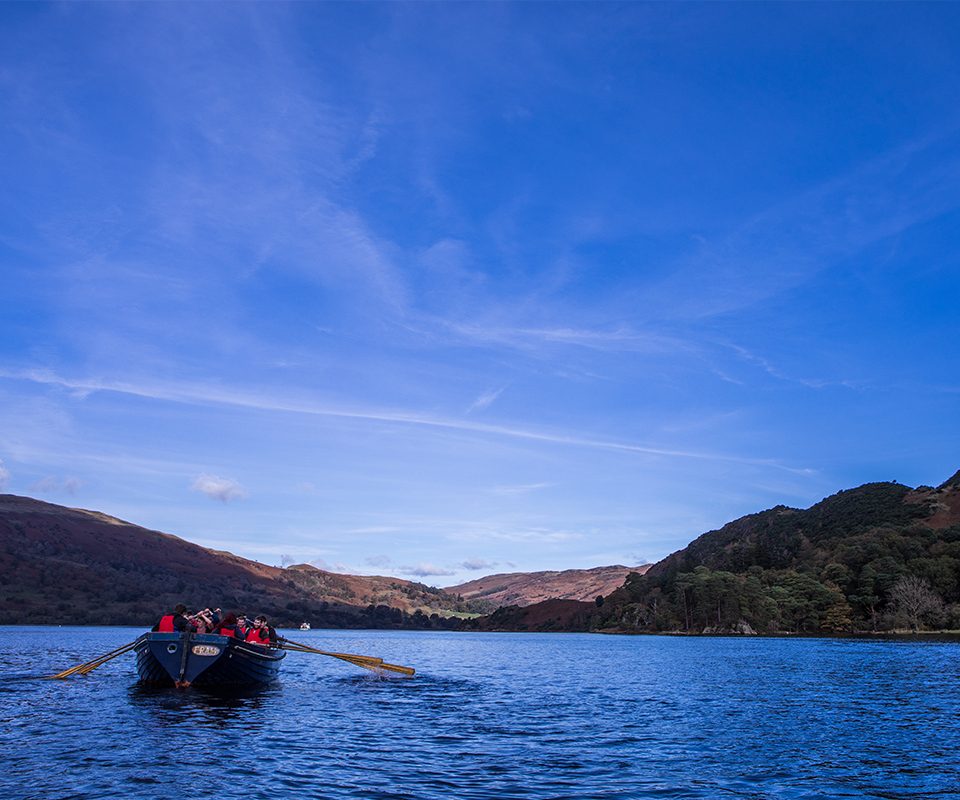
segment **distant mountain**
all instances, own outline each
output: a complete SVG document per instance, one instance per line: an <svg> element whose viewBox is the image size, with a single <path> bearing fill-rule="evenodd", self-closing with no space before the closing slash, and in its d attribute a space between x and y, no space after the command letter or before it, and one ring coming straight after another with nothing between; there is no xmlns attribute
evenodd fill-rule
<svg viewBox="0 0 960 800"><path fill-rule="evenodd" d="M632 567L616 565L584 569L522 573L511 573L495 574L447 588L447 592L460 595L466 600L487 600L497 607L513 605L522 607L547 600L558 599L593 602L597 596L607 595L622 585L630 573L643 574L651 565Z"/></svg>
<svg viewBox="0 0 960 800"><path fill-rule="evenodd" d="M293 625L307 619L316 627L453 627L458 622L449 615L491 608L487 605L466 603L448 592L397 578L347 576L326 572L307 565L281 569L196 545L170 534L153 531L95 511L69 508L24 497L0 494L0 623L126 624L147 625L180 601L192 609L217 606L253 614L263 612L279 625Z"/></svg>
<svg viewBox="0 0 960 800"><path fill-rule="evenodd" d="M623 587L609 595L591 623L594 627L625 631L768 632L785 631L810 632L932 627L960 628L960 471L938 487L921 486L914 489L898 483L872 483L838 493L804 510L781 506L743 517L703 536L654 565L642 576L631 576Z"/></svg>

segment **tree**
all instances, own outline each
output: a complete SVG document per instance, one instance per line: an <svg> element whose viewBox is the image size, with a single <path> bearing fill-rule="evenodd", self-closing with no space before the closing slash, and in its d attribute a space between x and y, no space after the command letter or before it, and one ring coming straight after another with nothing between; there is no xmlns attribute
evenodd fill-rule
<svg viewBox="0 0 960 800"><path fill-rule="evenodd" d="M842 594L837 592L837 601L827 609L824 616L822 627L828 630L836 632L848 631L852 626L851 616L852 614L852 608Z"/></svg>
<svg viewBox="0 0 960 800"><path fill-rule="evenodd" d="M890 590L890 602L896 612L903 615L912 629L917 632L923 622L941 614L943 610L943 603L940 597L932 591L927 581L912 575L900 577Z"/></svg>

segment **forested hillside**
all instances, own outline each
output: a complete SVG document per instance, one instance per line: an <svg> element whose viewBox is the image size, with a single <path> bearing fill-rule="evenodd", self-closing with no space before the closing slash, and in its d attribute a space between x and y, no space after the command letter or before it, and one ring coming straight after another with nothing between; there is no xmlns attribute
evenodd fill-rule
<svg viewBox="0 0 960 800"><path fill-rule="evenodd" d="M838 493L805 510L778 507L739 519L701 537L652 567L645 575L631 575L623 587L607 597L596 615L594 627L630 631L739 632L809 632L938 628L960 629L960 476L960 472L940 486L911 488L898 483L874 483Z"/></svg>

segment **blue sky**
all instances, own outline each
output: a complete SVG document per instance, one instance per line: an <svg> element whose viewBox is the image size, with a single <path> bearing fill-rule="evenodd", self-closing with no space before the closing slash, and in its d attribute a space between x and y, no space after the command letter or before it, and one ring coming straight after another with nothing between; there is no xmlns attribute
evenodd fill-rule
<svg viewBox="0 0 960 800"><path fill-rule="evenodd" d="M444 586L494 571L557 569L656 560L732 518L781 503L800 507L865 481L937 484L960 467L960 321L960 6L949 4L129 4L7 4L0 5L0 153L0 483L4 491L97 510L269 563L308 562L342 571L401 575Z"/></svg>

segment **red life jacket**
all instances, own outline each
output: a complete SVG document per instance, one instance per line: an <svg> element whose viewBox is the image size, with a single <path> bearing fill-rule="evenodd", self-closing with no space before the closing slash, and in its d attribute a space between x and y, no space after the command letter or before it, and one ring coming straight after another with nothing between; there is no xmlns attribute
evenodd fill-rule
<svg viewBox="0 0 960 800"><path fill-rule="evenodd" d="M235 637L237 636L236 628L231 626L221 627L219 630L219 635Z"/></svg>
<svg viewBox="0 0 960 800"><path fill-rule="evenodd" d="M168 614L161 617L157 628L158 632L175 632L173 621L174 619L174 614Z"/></svg>
<svg viewBox="0 0 960 800"><path fill-rule="evenodd" d="M270 645L269 632L264 632L259 628L254 628L247 634L246 641L263 645Z"/></svg>

